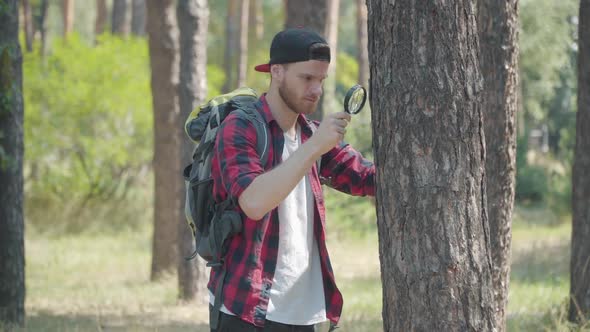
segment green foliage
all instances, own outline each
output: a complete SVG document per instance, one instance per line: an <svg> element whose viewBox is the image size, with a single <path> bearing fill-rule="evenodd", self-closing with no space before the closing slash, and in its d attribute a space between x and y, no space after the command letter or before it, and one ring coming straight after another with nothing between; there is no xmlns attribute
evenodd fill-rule
<svg viewBox="0 0 590 332"><path fill-rule="evenodd" d="M538 203L546 201L546 196L548 192L548 186L546 170L543 167L534 165L526 165L517 170L516 193L516 199L521 202L526 203Z"/></svg>
<svg viewBox="0 0 590 332"><path fill-rule="evenodd" d="M526 0L520 3L520 34L519 39L520 57L519 62L524 111L526 115L525 124L535 126L540 123L548 124L552 147L556 151L559 146L559 136L562 128L572 129L572 121L576 106L575 99L576 89L575 60L577 56L576 36L577 26L576 16L579 2L575 0L554 1L550 0Z"/></svg>
<svg viewBox="0 0 590 332"><path fill-rule="evenodd" d="M370 198L366 197L355 197L338 192L327 187L324 187L324 191L328 223L330 229L332 233L339 237L352 236L364 236L376 232L376 210Z"/></svg>
<svg viewBox="0 0 590 332"><path fill-rule="evenodd" d="M521 204L536 204L543 203L548 205L552 212L557 217L557 221L562 220L569 216L571 208L571 161L572 147L570 147L571 134L568 133L561 142L565 148L562 148L564 158L555 158L551 153L541 154L536 151L529 151L524 137L519 138L517 146L516 200ZM532 162L527 161L527 153L531 158Z"/></svg>
<svg viewBox="0 0 590 332"><path fill-rule="evenodd" d="M48 206L78 205L72 218L77 216L87 203L94 201L107 202L126 198L129 186L144 177L152 156L152 117L147 44L145 40L131 38L126 40L105 35L100 37L98 46L90 47L75 34L66 40L56 40L52 53L43 61L38 53L29 53L25 55L23 70L24 76L25 124L25 156L27 183L26 194L36 204L32 208L42 209Z"/></svg>
<svg viewBox="0 0 590 332"><path fill-rule="evenodd" d="M1 15L5 15L5 13L9 12L9 9L11 13L12 11L10 7L9 8L9 3L6 1L2 0L1 2L0 0L0 13Z"/></svg>
<svg viewBox="0 0 590 332"><path fill-rule="evenodd" d="M347 53L342 52L338 52L336 58L337 62L336 67L336 78L337 76L336 92L338 96L344 97L349 88L358 83L358 73L359 67L356 59Z"/></svg>
<svg viewBox="0 0 590 332"><path fill-rule="evenodd" d="M221 88L223 85L225 78L225 74L222 68L216 65L207 65L207 83L208 87L207 94L207 101L215 96L222 94L221 93Z"/></svg>

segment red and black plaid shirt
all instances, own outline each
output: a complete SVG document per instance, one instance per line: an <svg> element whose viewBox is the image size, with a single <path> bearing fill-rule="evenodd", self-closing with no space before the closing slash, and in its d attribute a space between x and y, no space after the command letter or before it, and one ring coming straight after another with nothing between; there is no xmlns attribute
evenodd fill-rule
<svg viewBox="0 0 590 332"><path fill-rule="evenodd" d="M225 260L226 273L223 291L224 306L243 320L260 327L264 325L272 283L276 266L279 243L279 219L277 207L260 220L249 219L241 210L243 229L241 233L231 238ZM269 157L266 165L262 165L256 149L257 134L254 125L247 120L230 114L224 121L219 130L212 161L213 193L217 202L223 201L230 195L236 200L255 178L280 163L284 144L283 131L273 117L264 95L259 100L258 107L266 121L270 132ZM354 195L374 195L375 185L375 168L372 162L365 159L348 145L343 143L322 156L321 164L321 175L329 179L331 188ZM343 304L342 296L336 285L325 241L325 208L321 186L316 163L309 172L310 181L315 201L314 224L314 233L319 249L325 296L327 318L335 325L339 320ZM312 129L302 114L298 119L301 130L302 144L312 135ZM221 275L218 269L212 269L208 287L214 294Z"/></svg>

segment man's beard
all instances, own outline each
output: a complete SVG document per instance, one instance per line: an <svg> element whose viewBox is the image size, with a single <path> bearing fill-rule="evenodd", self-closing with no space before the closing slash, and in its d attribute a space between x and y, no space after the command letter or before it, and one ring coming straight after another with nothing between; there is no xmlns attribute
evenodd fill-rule
<svg viewBox="0 0 590 332"><path fill-rule="evenodd" d="M304 114L306 115L311 114L315 111L317 106L317 102L308 104L303 102L306 100L300 100L286 86L285 82L282 82L278 89L280 96L286 105L297 114Z"/></svg>

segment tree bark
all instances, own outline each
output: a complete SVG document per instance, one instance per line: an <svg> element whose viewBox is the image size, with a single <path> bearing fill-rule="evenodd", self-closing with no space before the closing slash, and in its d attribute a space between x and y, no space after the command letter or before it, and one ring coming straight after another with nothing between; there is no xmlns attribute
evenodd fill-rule
<svg viewBox="0 0 590 332"><path fill-rule="evenodd" d="M399 0L394 3L378 0L368 0L369 55L371 64L371 106L378 184L376 192L379 242L383 291L383 313L384 331L493 331L495 327L492 285L492 264L486 203L485 172L485 143L480 94L482 86L479 64L477 27L475 17L475 0L460 0L449 3Z"/></svg>
<svg viewBox="0 0 590 332"><path fill-rule="evenodd" d="M207 78L206 74L207 56L207 39L209 15L207 0L178 0L177 15L180 34L180 82L178 88L180 111L180 121L177 126L177 133L182 144L182 159L183 165L189 164L192 160L193 145L184 132L184 122L192 110L205 101L207 94ZM179 297L183 300L192 300L201 294L205 294L207 276L205 262L198 257L190 261L179 259L178 271ZM190 255L194 250L194 239L183 213L179 225L178 244L181 257ZM184 186L182 183L180 195L185 201L185 193Z"/></svg>
<svg viewBox="0 0 590 332"><path fill-rule="evenodd" d="M238 77L237 86L242 87L246 86L247 73L248 55L248 44L249 12L249 0L241 0L240 19L240 29L239 46L238 50L239 54L238 59Z"/></svg>
<svg viewBox="0 0 590 332"><path fill-rule="evenodd" d="M96 36L101 35L105 31L107 16L107 12L108 12L106 0L97 0L96 3L96 9L97 15L96 13L95 30L95 34Z"/></svg>
<svg viewBox="0 0 590 332"><path fill-rule="evenodd" d="M494 294L496 309L496 325L499 331L504 331L506 327L506 309L509 285L512 215L515 193L516 147L516 121L518 81L518 0L498 1L479 0L477 17L480 45L480 66L484 80L484 88L482 92L482 105L487 155L486 166L488 215L493 267L492 271Z"/></svg>
<svg viewBox="0 0 590 332"><path fill-rule="evenodd" d="M24 240L23 192L23 117L24 110L22 92L22 56L18 36L19 26L18 19L18 5L16 0L6 0L0 8L0 203L0 325L15 326L24 326L25 310L25 263Z"/></svg>
<svg viewBox="0 0 590 332"><path fill-rule="evenodd" d="M174 271L177 266L177 238L178 222L182 216L181 212L182 202L179 194L182 190L180 181L176 181L181 175L181 162L180 143L178 135L170 134L177 132L180 119L177 94L179 74L178 35L174 0L147 1L147 28L150 59L152 100L154 113L154 154L153 165L155 181L155 196L153 250L151 276L152 280L158 279L168 272Z"/></svg>
<svg viewBox="0 0 590 332"><path fill-rule="evenodd" d="M578 53L578 106L576 122L576 139L572 179L573 183L572 207L573 209L571 255L571 280L569 318L571 322L581 322L590 320L590 240L590 191L590 176L587 172L590 168L590 0L581 0L579 12Z"/></svg>
<svg viewBox="0 0 590 332"><path fill-rule="evenodd" d="M145 0L132 0L132 6L131 29L131 33L136 36L145 36L145 29L146 7Z"/></svg>
<svg viewBox="0 0 590 332"><path fill-rule="evenodd" d="M112 27L111 32L116 35L127 36L129 35L130 29L129 0L113 0L112 17Z"/></svg>
<svg viewBox="0 0 590 332"><path fill-rule="evenodd" d="M62 4L63 24L64 25L63 32L64 36L68 36L72 31L73 33L74 15L74 0L62 0Z"/></svg>
<svg viewBox="0 0 590 332"><path fill-rule="evenodd" d="M239 28L238 24L239 16L239 6L238 8L239 1L228 1L227 13L227 17L225 29L226 33L225 41L224 60L225 81L222 90L223 93L227 93L236 88L236 84L234 81L236 80L235 69L235 51L238 47L239 35Z"/></svg>
<svg viewBox="0 0 590 332"><path fill-rule="evenodd" d="M23 0L22 3L23 6L24 30L26 49L27 52L31 52L33 49L34 30L33 25L33 21L31 7L29 0Z"/></svg>
<svg viewBox="0 0 590 332"><path fill-rule="evenodd" d="M369 78L369 66L368 43L367 20L367 8L365 0L356 0L357 6L357 45L358 49L357 54L357 60L359 69L358 74L358 82L365 87L368 88Z"/></svg>

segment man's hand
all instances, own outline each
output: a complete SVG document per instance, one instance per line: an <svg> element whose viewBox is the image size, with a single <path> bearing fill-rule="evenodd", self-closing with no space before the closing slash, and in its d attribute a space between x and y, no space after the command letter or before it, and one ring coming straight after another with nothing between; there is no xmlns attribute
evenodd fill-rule
<svg viewBox="0 0 590 332"><path fill-rule="evenodd" d="M319 127L310 139L319 150L323 154L328 152L342 141L346 131L346 127L349 123L351 119L351 115L344 112L340 112L334 113L327 114L321 122Z"/></svg>

